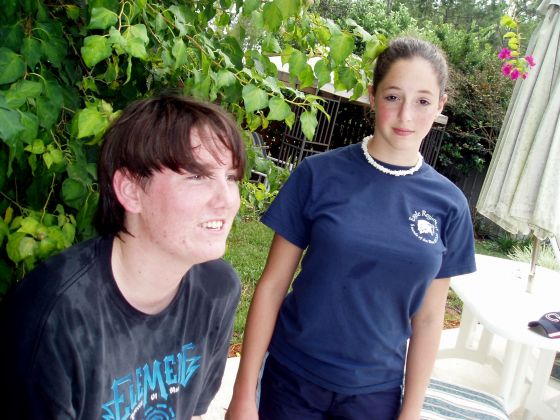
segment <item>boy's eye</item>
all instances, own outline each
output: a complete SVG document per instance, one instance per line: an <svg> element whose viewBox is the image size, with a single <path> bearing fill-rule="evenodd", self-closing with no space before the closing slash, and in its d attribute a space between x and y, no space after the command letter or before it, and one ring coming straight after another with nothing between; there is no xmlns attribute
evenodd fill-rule
<svg viewBox="0 0 560 420"><path fill-rule="evenodd" d="M420 104L425 106L430 105L430 101L429 101L425 99L420 99L419 102Z"/></svg>
<svg viewBox="0 0 560 420"><path fill-rule="evenodd" d="M239 180L236 174L230 174L227 176L227 180L229 181L236 182Z"/></svg>
<svg viewBox="0 0 560 420"><path fill-rule="evenodd" d="M394 95L389 95L384 98L388 101L394 101L398 100L398 97Z"/></svg>

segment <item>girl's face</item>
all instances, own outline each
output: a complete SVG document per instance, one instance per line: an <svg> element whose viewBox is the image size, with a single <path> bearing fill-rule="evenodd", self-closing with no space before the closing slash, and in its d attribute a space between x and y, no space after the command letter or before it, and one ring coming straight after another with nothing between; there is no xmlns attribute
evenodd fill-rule
<svg viewBox="0 0 560 420"><path fill-rule="evenodd" d="M411 59L402 59L394 62L380 84L375 87L375 91L370 86L370 101L375 110L375 143L381 154L380 159L391 157L393 153L409 156L414 160L423 139L428 133L436 117L440 114L447 99L447 95L441 95L438 80L432 65L423 58L416 57Z"/></svg>

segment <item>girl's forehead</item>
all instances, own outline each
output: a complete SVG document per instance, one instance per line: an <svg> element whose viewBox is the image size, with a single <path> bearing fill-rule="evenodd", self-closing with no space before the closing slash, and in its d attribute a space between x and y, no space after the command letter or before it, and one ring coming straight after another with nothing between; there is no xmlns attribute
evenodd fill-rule
<svg viewBox="0 0 560 420"><path fill-rule="evenodd" d="M379 89L393 89L410 90L434 94L438 94L440 90L437 75L431 63L423 58L419 57L414 57L410 58L396 60L391 66L385 76L377 87Z"/></svg>

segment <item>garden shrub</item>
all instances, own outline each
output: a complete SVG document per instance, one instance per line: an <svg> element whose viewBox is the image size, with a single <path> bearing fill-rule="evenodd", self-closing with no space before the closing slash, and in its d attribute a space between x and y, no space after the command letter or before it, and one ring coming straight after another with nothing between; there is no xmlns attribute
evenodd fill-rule
<svg viewBox="0 0 560 420"><path fill-rule="evenodd" d="M293 107L303 107L301 122L305 136L312 138L317 122L317 113L323 111L320 97L297 90L311 86L318 80L319 87L329 81L332 71L339 89L354 89L355 98L365 91L368 81L365 73L384 46L377 38L356 25L346 30L307 11L308 4L299 0L228 0L187 2L134 0L93 0L76 2L61 0L5 0L0 15L0 268L0 298L11 284L33 268L36 263L73 244L96 235L92 223L98 199L95 163L103 133L128 102L167 89L179 90L196 98L217 102L232 113L241 127L251 131L267 127L271 121L281 121L291 126L295 118ZM277 79L277 70L268 57L278 54L289 67L291 85ZM246 34L240 21L249 22L260 37L252 44L246 41ZM363 58L354 54L357 39L365 46ZM310 55L323 57L313 69L306 61Z"/></svg>

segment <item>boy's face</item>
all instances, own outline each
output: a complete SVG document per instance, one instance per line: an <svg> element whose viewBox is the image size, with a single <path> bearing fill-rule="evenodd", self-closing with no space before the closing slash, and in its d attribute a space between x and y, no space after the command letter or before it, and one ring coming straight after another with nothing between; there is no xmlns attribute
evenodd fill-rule
<svg viewBox="0 0 560 420"><path fill-rule="evenodd" d="M147 242L147 250L162 253L162 261L171 260L181 264L191 265L219 258L224 255L227 238L234 218L240 206L240 199L237 180L237 172L232 163L232 152L222 147L218 152L218 162L204 146L204 136L211 136L210 132L199 132L195 130L192 134L192 143L198 161L210 170L210 176L204 176L187 173L177 173L167 168L159 172L155 172L145 187L140 191L141 209L139 213L139 223L133 236Z"/></svg>

